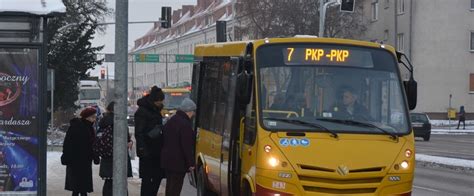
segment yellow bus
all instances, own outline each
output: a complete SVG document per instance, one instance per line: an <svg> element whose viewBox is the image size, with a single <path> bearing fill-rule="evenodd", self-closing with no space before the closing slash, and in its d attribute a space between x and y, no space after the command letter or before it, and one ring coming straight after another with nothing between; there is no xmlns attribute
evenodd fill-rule
<svg viewBox="0 0 474 196"><path fill-rule="evenodd" d="M410 81L401 81L401 66L403 55L387 45L352 40L310 37L293 37L198 45L195 49L195 63L193 67L192 96L198 106L195 119L195 128L197 132L196 155L196 170L190 178L191 183L197 187L198 195L263 195L267 196L306 195L411 195L415 164L414 136L410 126L408 111L416 106L416 83L413 78L413 67L405 65L411 74Z"/></svg>
<svg viewBox="0 0 474 196"><path fill-rule="evenodd" d="M164 87L166 88L161 88L165 95L164 106L164 107L162 111L162 116L166 119L175 113L177 108L178 108L183 100L190 97L190 88L182 88Z"/></svg>

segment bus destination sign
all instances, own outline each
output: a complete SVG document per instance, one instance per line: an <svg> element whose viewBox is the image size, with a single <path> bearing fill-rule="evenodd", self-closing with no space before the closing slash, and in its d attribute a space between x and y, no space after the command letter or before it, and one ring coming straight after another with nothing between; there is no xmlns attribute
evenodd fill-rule
<svg viewBox="0 0 474 196"><path fill-rule="evenodd" d="M283 55L285 64L290 65L335 65L350 66L369 67L373 67L371 53L362 50L358 50L341 48L334 48L312 47L289 47L287 48L283 48Z"/></svg>

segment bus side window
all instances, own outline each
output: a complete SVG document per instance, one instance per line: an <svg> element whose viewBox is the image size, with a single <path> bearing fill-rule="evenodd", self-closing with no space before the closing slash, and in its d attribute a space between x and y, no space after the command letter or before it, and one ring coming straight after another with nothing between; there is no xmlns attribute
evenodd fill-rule
<svg viewBox="0 0 474 196"><path fill-rule="evenodd" d="M245 118L244 125L244 143L246 144L253 145L255 141L256 135L256 105L255 107L256 100L254 94L255 96L255 91L253 91L252 95L252 99L251 103L247 105L246 113Z"/></svg>
<svg viewBox="0 0 474 196"><path fill-rule="evenodd" d="M202 76L204 77L199 80L203 83L200 86L199 92L200 96L199 101L199 115L198 113L199 120L199 124L200 128L207 130L210 130L211 116L208 115L212 114L212 112L211 103L212 105L211 94L211 86L213 81L209 78L209 67L207 62L202 62L200 68L204 74Z"/></svg>

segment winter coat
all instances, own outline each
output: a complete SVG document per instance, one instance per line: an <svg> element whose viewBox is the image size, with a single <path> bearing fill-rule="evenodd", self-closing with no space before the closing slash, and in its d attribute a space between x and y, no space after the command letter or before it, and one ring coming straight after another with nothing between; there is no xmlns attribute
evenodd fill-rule
<svg viewBox="0 0 474 196"><path fill-rule="evenodd" d="M461 121L465 121L465 110L463 109L462 108L458 114L460 122Z"/></svg>
<svg viewBox="0 0 474 196"><path fill-rule="evenodd" d="M97 141L94 146L94 152L101 157L101 161L100 165L99 176L103 178L112 178L113 168L113 124L114 114L109 112L110 113L105 113L103 117L99 123L99 128L102 133L100 137ZM131 161L129 155L128 159L127 176L132 177ZM130 134L128 134L128 142L130 142Z"/></svg>
<svg viewBox="0 0 474 196"><path fill-rule="evenodd" d="M150 177L154 177L156 178L165 176L160 164L160 158L162 143L162 137L153 138L147 137L147 133L153 129L157 125L162 125L162 117L160 113L161 109L155 106L152 102L148 100L148 95L136 101L139 107L136 112L134 117L135 121L135 134L137 154L140 158L139 163L139 174L140 178Z"/></svg>
<svg viewBox="0 0 474 196"><path fill-rule="evenodd" d="M95 158L96 162L99 158L94 155L92 148L95 141L95 131L92 123L84 119L75 118L70 121L70 126L67 132L63 145L63 154L61 158L62 163L66 165L66 174L65 189L68 190L78 192L93 192L92 167L92 162Z"/></svg>
<svg viewBox="0 0 474 196"><path fill-rule="evenodd" d="M192 124L190 119L185 113L181 111L177 111L177 113L168 121L164 127L163 132L163 145L161 157L162 162L162 166L166 171L181 172L187 172L189 168L195 166L194 154L195 140L195 134L192 128Z"/></svg>

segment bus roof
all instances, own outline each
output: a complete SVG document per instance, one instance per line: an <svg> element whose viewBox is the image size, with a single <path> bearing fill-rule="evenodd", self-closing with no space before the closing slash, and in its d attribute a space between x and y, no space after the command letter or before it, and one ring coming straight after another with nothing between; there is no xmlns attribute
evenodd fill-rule
<svg viewBox="0 0 474 196"><path fill-rule="evenodd" d="M227 42L208 44L197 45L195 49L195 57L212 56L244 56L248 43L254 43L255 48L261 45L269 43L324 43L329 44L329 43L349 45L358 46L380 48L384 48L395 54L395 50L392 46L373 42L362 41L346 39L332 38L305 37L304 37L298 36L299 37L279 38L272 38L255 40L235 42ZM225 50L222 49L225 47Z"/></svg>

